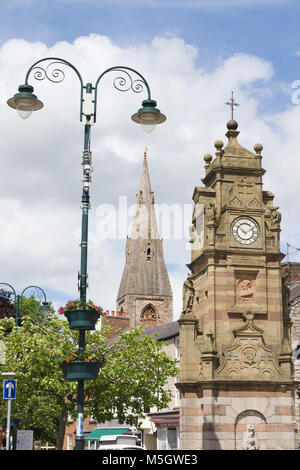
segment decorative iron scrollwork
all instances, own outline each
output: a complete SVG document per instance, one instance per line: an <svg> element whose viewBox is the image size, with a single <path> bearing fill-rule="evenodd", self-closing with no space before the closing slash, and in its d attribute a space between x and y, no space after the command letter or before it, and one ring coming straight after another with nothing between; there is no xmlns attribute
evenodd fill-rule
<svg viewBox="0 0 300 470"><path fill-rule="evenodd" d="M133 79L129 73L125 70L120 68L121 69L115 69L112 71L117 71L122 73L125 75L123 76L119 76L114 79L113 84L115 88L119 91L127 91L131 90L136 93L141 93L145 88L145 82L141 79L137 79L133 80Z"/></svg>
<svg viewBox="0 0 300 470"><path fill-rule="evenodd" d="M59 61L55 61L48 64L45 68L40 65L38 66L33 67L32 72L33 70L33 76L35 79L40 81L46 79L54 83L59 83L63 81L65 77L65 75L64 71L57 67L53 68L56 64L68 65L63 62Z"/></svg>

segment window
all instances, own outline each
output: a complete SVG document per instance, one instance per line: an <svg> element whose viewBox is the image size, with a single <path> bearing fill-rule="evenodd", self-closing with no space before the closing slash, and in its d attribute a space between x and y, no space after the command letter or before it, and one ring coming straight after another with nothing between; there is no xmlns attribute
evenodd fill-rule
<svg viewBox="0 0 300 470"><path fill-rule="evenodd" d="M152 304L148 304L143 310L141 316L144 319L150 318L155 319L157 318L156 310Z"/></svg>
<svg viewBox="0 0 300 470"><path fill-rule="evenodd" d="M163 427L157 429L157 446L158 450L168 450L177 449L178 447L178 441L177 443L178 438L177 429L175 428L169 428Z"/></svg>

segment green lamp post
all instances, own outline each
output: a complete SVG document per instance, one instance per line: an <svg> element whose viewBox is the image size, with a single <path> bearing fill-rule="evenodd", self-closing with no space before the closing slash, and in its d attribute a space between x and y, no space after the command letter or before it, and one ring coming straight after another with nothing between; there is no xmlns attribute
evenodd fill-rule
<svg viewBox="0 0 300 470"><path fill-rule="evenodd" d="M88 228L88 213L90 201L91 162L90 141L91 127L96 122L97 112L97 96L99 84L103 76L109 73L118 73L113 82L114 87L121 92L131 90L136 93L146 91L148 97L142 103L142 107L130 117L134 122L139 123L146 132L151 132L157 124L162 123L167 119L156 106L158 104L151 97L150 87L144 77L137 71L129 67L119 66L108 68L98 76L94 86L90 83L84 84L81 76L76 67L66 60L55 57L48 57L35 62L27 71L24 85L19 86L18 93L8 100L8 105L17 110L20 116L25 119L34 111L41 109L43 104L34 93L34 89L28 82L31 72L36 80L42 80L47 79L55 83L61 83L65 76L64 71L59 67L66 66L72 69L78 77L80 84L80 120L84 126L84 132L82 160L83 172L83 186L81 202L82 213L81 236L81 259L79 277L79 285L80 299L86 302L87 278ZM76 441L75 450L84 450L83 423L84 391L84 380L78 380L77 403L77 418ZM79 352L84 352L85 346L85 329L79 329Z"/></svg>
<svg viewBox="0 0 300 470"><path fill-rule="evenodd" d="M7 283L0 283L0 292L4 292L9 294L9 297L12 293L14 299L15 307L15 322L16 326L19 326L19 320L21 316L22 312L22 300L27 292L29 296L34 295L38 299L42 301L42 304L39 309L42 314L44 320L46 319L50 311L50 307L48 301L47 303L46 295L43 289L38 286L29 286L23 289L22 294L17 294L13 286ZM13 419L8 423L9 429L8 435L11 436L10 428L13 427L17 428L20 419ZM10 439L7 443L7 448L10 449L11 445ZM11 406L13 407L13 403Z"/></svg>
<svg viewBox="0 0 300 470"><path fill-rule="evenodd" d="M0 283L0 292L2 291L7 292L11 292L14 298L15 304L15 313L16 315L15 320L16 326L19 326L19 321L22 311L22 301L25 294L36 297L39 300L43 302L39 309L42 314L43 318L46 319L50 311L50 307L48 301L47 303L46 295L43 289L38 286L31 285L23 289L22 294L17 294L14 288L10 284L6 283Z"/></svg>

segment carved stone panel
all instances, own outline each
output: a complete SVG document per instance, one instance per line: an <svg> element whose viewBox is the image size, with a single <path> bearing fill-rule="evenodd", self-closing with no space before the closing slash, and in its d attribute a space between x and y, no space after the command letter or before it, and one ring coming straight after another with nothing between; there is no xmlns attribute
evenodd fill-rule
<svg viewBox="0 0 300 470"><path fill-rule="evenodd" d="M278 367L272 350L268 348L265 344L263 336L263 331L256 326L253 321L253 314L248 311L245 315L246 321L242 327L233 331L235 338L233 345L225 351L225 359L222 365L217 369L216 374L218 378L222 378L244 380L275 380L283 377L283 373Z"/></svg>
<svg viewBox="0 0 300 470"><path fill-rule="evenodd" d="M248 304L255 303L256 287L256 273L245 273L235 272L236 282L236 303Z"/></svg>

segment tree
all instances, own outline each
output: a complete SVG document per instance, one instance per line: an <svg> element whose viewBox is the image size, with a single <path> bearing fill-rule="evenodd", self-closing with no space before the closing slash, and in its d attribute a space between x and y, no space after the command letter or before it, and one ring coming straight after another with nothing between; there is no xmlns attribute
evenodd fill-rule
<svg viewBox="0 0 300 470"><path fill-rule="evenodd" d="M62 448L68 415L76 416L76 397L77 383L64 380L60 364L68 357L76 352L78 341L78 332L69 328L68 323L52 313L47 321L42 322L34 312L35 319L30 315L22 317L22 327L16 327L13 318L0 319L0 340L4 343L6 350L6 364L0 367L1 372L8 371L15 372L18 385L14 411L21 420L20 427L34 430L35 439L55 443L58 450ZM95 417L99 423L117 416L119 421L138 426L139 420L150 407L155 406L160 408L165 407L170 398L170 393L165 386L169 377L177 374L175 363L162 350L164 344L144 335L142 328L122 333L112 342L105 339L106 327L100 330L88 331L86 335L87 349L91 353L101 354L105 359L97 380L85 382L85 414ZM5 417L6 411L3 400L0 404L0 416Z"/></svg>
<svg viewBox="0 0 300 470"><path fill-rule="evenodd" d="M2 289L0 289L0 318L8 317L12 317L15 316L15 312L13 304L10 297L10 292L8 292Z"/></svg>

